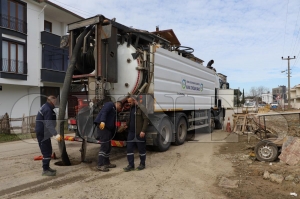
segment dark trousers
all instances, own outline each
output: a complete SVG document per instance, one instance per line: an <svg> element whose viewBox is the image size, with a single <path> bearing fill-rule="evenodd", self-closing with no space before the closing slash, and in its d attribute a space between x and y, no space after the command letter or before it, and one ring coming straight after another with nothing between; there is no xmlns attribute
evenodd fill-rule
<svg viewBox="0 0 300 199"><path fill-rule="evenodd" d="M41 152L43 156L42 165L44 171L49 169L50 161L51 160L52 148L51 140L50 138L46 139L45 140L41 139L38 138L38 142Z"/></svg>
<svg viewBox="0 0 300 199"><path fill-rule="evenodd" d="M110 157L111 147L111 141L113 134L111 131L105 128L106 129L100 130L99 128L97 129L98 133L100 142L100 150L98 156L98 166L101 166L110 164L109 155Z"/></svg>
<svg viewBox="0 0 300 199"><path fill-rule="evenodd" d="M145 167L146 155L146 138L140 138L140 136L135 134L135 132L130 132L130 130L128 135L127 142L127 158L130 166L134 167L134 151L135 147L137 147L139 152L140 160L140 164L144 165Z"/></svg>

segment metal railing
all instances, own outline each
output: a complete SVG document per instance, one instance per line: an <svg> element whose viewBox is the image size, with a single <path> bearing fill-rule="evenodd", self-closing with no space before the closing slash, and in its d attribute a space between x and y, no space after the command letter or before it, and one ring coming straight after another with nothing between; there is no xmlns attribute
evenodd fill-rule
<svg viewBox="0 0 300 199"><path fill-rule="evenodd" d="M42 68L45 69L53 70L62 72L66 72L68 65L68 50L52 46L46 44L42 44L43 47L42 52Z"/></svg>
<svg viewBox="0 0 300 199"><path fill-rule="evenodd" d="M10 59L2 58L2 65L0 67L0 72L6 72L20 74L27 74L27 64L26 62Z"/></svg>
<svg viewBox="0 0 300 199"><path fill-rule="evenodd" d="M11 29L22 33L27 33L27 25L26 21L19 19L15 17L9 16L4 14L0 14L0 26L4 27L5 28Z"/></svg>

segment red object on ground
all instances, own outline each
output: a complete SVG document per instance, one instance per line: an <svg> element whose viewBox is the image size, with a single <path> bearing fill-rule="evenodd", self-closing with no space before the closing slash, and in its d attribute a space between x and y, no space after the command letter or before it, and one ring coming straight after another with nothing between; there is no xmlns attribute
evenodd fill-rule
<svg viewBox="0 0 300 199"><path fill-rule="evenodd" d="M43 156L35 156L34 158L35 162L37 160L42 160L43 158ZM54 152L51 156L52 159L57 159L56 156L56 155Z"/></svg>
<svg viewBox="0 0 300 199"><path fill-rule="evenodd" d="M228 120L226 128L226 132L231 132L230 118L229 116L228 119Z"/></svg>

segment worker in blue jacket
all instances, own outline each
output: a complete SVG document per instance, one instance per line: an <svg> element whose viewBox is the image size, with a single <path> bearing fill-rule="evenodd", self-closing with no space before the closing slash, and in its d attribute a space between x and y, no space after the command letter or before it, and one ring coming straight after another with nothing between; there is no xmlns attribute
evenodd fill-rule
<svg viewBox="0 0 300 199"><path fill-rule="evenodd" d="M36 135L41 152L43 156L42 164L43 170L42 175L45 176L55 176L56 174L56 170L51 169L49 165L50 165L50 163L52 151L51 136L55 136L56 140L60 141L61 139L60 135L57 132L55 128L56 126L56 115L54 111L53 110L55 107L56 101L56 97L51 95L47 97L47 101L40 109L36 117L36 124L35 129Z"/></svg>
<svg viewBox="0 0 300 199"><path fill-rule="evenodd" d="M97 131L98 137L100 141L101 147L100 145L100 150L98 156L98 163L97 170L105 172L109 171L109 168L115 168L116 166L115 164L111 164L109 159L111 148L111 140L113 137L116 129L116 125L115 124L117 116L117 112L121 111L122 109L122 103L118 101L116 103L110 102L106 102L99 113L94 121L94 124L98 126Z"/></svg>

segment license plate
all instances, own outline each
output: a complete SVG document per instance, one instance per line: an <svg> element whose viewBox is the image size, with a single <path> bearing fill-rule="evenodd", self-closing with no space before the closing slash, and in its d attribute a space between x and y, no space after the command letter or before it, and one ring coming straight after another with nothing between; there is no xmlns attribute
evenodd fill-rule
<svg viewBox="0 0 300 199"><path fill-rule="evenodd" d="M77 126L75 125L69 125L69 129L77 129Z"/></svg>

